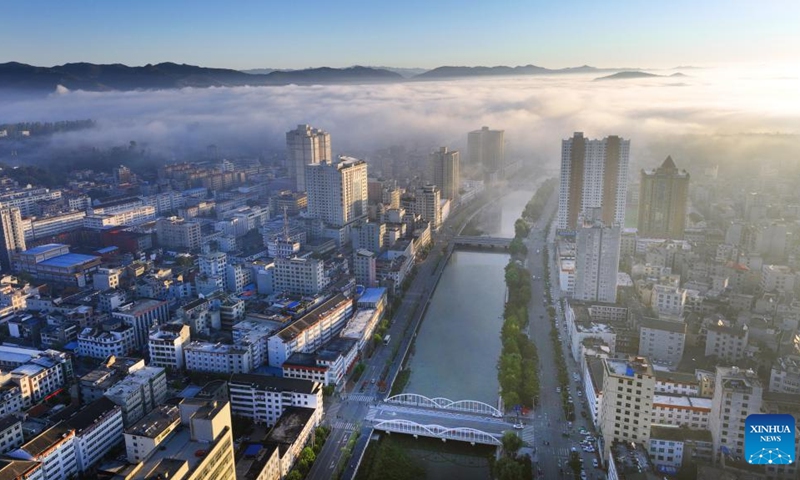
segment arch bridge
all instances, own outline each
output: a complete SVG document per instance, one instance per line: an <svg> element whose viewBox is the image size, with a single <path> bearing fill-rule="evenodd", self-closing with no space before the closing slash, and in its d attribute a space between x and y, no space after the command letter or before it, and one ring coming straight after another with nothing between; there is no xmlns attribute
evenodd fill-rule
<svg viewBox="0 0 800 480"><path fill-rule="evenodd" d="M442 439L443 441L452 440L467 442L473 444L502 445L502 433L490 433L473 428L465 427L458 427L450 428L435 424L421 424L413 421L402 419L390 419L375 424L373 428L379 430L391 433L400 433L414 436L415 437L422 436Z"/></svg>
<svg viewBox="0 0 800 480"><path fill-rule="evenodd" d="M437 410L445 410L468 413L477 415L490 416L497 418L503 417L503 412L489 404L474 400L461 400L455 401L442 397L438 397L430 398L423 395L412 393L402 393L384 399L385 403Z"/></svg>

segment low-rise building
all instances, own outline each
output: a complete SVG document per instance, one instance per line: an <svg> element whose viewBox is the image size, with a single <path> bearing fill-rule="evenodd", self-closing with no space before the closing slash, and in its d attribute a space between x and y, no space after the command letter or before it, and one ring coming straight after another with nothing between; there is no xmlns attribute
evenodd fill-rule
<svg viewBox="0 0 800 480"><path fill-rule="evenodd" d="M134 335L134 331L132 327L117 320L111 320L97 327L86 327L78 334L77 341L78 345L77 350L78 355L91 358L104 359L110 356L124 357L135 351Z"/></svg>
<svg viewBox="0 0 800 480"><path fill-rule="evenodd" d="M0 418L0 454L3 454L12 450L13 450L22 445L24 440L21 420L16 415L7 415Z"/></svg>
<svg viewBox="0 0 800 480"><path fill-rule="evenodd" d="M190 327L181 323L168 323L162 325L154 326L151 330L149 336L148 344L150 356L150 364L153 366L163 367L169 370L179 371L183 369L185 365L184 348L190 341Z"/></svg>
<svg viewBox="0 0 800 480"><path fill-rule="evenodd" d="M280 460L280 468L281 478L285 478L300 455L302 450L313 434L315 428L318 424L318 418L316 410L312 408L296 407L287 407L277 422L264 440L265 446L275 445L278 449Z"/></svg>
<svg viewBox="0 0 800 480"><path fill-rule="evenodd" d="M143 417L156 406L165 402L167 395L167 385L165 369L161 367L154 367L150 366L141 368L130 373L122 380L114 385L105 392L105 396L122 408L124 425L129 426Z"/></svg>
<svg viewBox="0 0 800 480"><path fill-rule="evenodd" d="M17 272L26 273L39 280L62 284L73 285L79 287L84 287L91 282L91 274L98 270L102 257L71 253L68 245L58 244L48 244L29 249L22 252L12 254L13 269Z"/></svg>
<svg viewBox="0 0 800 480"><path fill-rule="evenodd" d="M711 399L706 398L675 395L656 394L653 398L652 403L652 413L651 417L652 424L683 427L696 430L707 430L712 403Z"/></svg>
<svg viewBox="0 0 800 480"><path fill-rule="evenodd" d="M177 405L165 404L157 407L140 420L125 430L124 438L128 463L136 464L146 459L156 448L160 446L181 423L180 412Z"/></svg>
<svg viewBox="0 0 800 480"><path fill-rule="evenodd" d="M794 394L800 394L800 356L796 355L787 355L777 359L771 367L769 389L770 392Z"/></svg>
<svg viewBox="0 0 800 480"><path fill-rule="evenodd" d="M64 422L62 422L50 428L28 441L20 447L8 453L8 457L31 462L39 462L43 471L43 479L52 480L65 480L78 474L78 467L75 440L75 431Z"/></svg>
<svg viewBox="0 0 800 480"><path fill-rule="evenodd" d="M639 350L639 355L646 356L656 365L677 366L680 362L683 355L687 328L685 323L676 321L645 318L640 321Z"/></svg>
<svg viewBox="0 0 800 480"><path fill-rule="evenodd" d="M107 398L101 398L89 404L80 411L65 421L66 426L74 431L75 437L74 442L77 467L80 472L85 472L92 467L115 446L123 441L123 428L122 409Z"/></svg>
<svg viewBox="0 0 800 480"><path fill-rule="evenodd" d="M310 354L298 352L293 353L282 365L283 377L314 381L326 385L343 385L343 380L355 365L359 353L358 340L345 337L339 337L332 340L315 352Z"/></svg>
<svg viewBox="0 0 800 480"><path fill-rule="evenodd" d="M255 423L264 424L270 426L275 425L287 407L298 407L309 408L315 411L314 422L316 426L321 419L323 411L322 384L306 380L290 379L250 374L233 374L229 382L229 392L232 414L252 419Z"/></svg>
<svg viewBox="0 0 800 480"><path fill-rule="evenodd" d="M711 434L708 430L695 430L683 428L652 425L648 450L652 462L658 471L669 474L675 474L685 465L695 462L710 462L712 458L712 450L713 446Z"/></svg>
<svg viewBox="0 0 800 480"><path fill-rule="evenodd" d="M705 356L715 356L722 361L734 363L745 358L749 337L749 329L746 325L736 326L730 326L718 323L713 323L707 327L707 331L705 349Z"/></svg>
<svg viewBox="0 0 800 480"><path fill-rule="evenodd" d="M186 369L190 371L198 371L227 374L242 373L247 373L253 370L253 362L250 348L241 346L200 341L193 341L184 347Z"/></svg>
<svg viewBox="0 0 800 480"><path fill-rule="evenodd" d="M280 330L268 339L269 357L269 365L280 367L293 352L311 353L329 341L343 328L353 311L353 299L338 294L332 298L286 327Z"/></svg>

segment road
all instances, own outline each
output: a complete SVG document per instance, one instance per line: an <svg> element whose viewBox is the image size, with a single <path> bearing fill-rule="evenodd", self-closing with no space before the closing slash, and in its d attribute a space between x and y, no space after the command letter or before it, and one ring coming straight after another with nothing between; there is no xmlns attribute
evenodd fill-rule
<svg viewBox="0 0 800 480"><path fill-rule="evenodd" d="M568 351L562 311L560 305L561 294L559 290L558 271L555 261L554 227L549 239L544 237L547 222L554 214L557 207L557 196L553 195L549 200L541 219L532 229L527 241L528 255L526 266L532 276L532 299L529 311L528 335L536 345L540 361L540 367L552 364L555 355L562 355L566 359L569 378L568 388L576 406L576 417L572 425L565 419L561 403L561 394L556 391L560 386L556 373L540 368L540 392L538 405L533 412L533 423L536 440L535 445L540 479L572 478L573 473L567 464L572 447L580 452L588 479L605 478L603 472L592 467L592 459L598 454L584 452L579 444L583 437L578 430L583 427L594 433L592 422L582 417L581 411L588 413L583 398L577 394L579 385L573 379L574 374L580 375L579 367L574 361ZM563 339L559 351L555 350L550 336L551 326L546 304L543 253L543 249L548 249L551 263L549 285L556 312L557 323ZM550 445L543 445L546 440Z"/></svg>

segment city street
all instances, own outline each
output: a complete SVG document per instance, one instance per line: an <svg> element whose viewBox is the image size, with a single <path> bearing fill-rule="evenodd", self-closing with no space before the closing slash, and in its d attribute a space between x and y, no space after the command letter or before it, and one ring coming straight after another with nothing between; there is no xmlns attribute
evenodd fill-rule
<svg viewBox="0 0 800 480"><path fill-rule="evenodd" d="M568 464L571 449L575 448L581 455L588 479L606 478L604 474L592 466L592 459L597 454L584 452L579 444L583 437L578 433L581 426L593 432L591 422L581 416L581 410L588 411L577 394L577 384L572 380L574 374L578 373L578 366L571 358L563 340L560 351L554 351L550 335L551 322L547 312L543 261L545 248L549 249L550 269L551 276L549 282L561 334L565 338L563 316L559 303L561 296L558 286L558 270L555 263L554 227L549 239L544 238L547 222L554 214L557 207L557 198L554 194L550 199L540 220L531 231L527 241L528 255L526 265L532 276L533 282L532 286L533 292L529 315L530 322L528 333L536 345L540 362L540 382L541 388L538 405L533 411L536 455L539 471L539 479L572 478L573 473ZM561 394L556 391L560 385L553 364L554 355L565 355L569 378L568 388L575 402L576 410L575 420L571 427L565 418L561 404ZM546 440L550 445L543 445Z"/></svg>

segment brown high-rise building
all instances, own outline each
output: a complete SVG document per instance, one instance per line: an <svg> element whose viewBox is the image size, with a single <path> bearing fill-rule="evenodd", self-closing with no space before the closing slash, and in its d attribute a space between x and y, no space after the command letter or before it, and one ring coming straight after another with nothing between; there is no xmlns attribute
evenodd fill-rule
<svg viewBox="0 0 800 480"><path fill-rule="evenodd" d="M628 180L627 173L629 158L630 141L616 136L610 136L600 140L590 140L585 138L581 132L576 132L573 137L562 141L561 171L557 225L558 230L575 230L579 225L582 216L598 208L600 215L598 219L608 226L623 226L625 218L625 204Z"/></svg>
<svg viewBox="0 0 800 480"><path fill-rule="evenodd" d="M642 170L638 214L638 233L640 237L682 239L684 235L689 182L691 176L684 170L679 170L669 155L661 166L654 170Z"/></svg>

